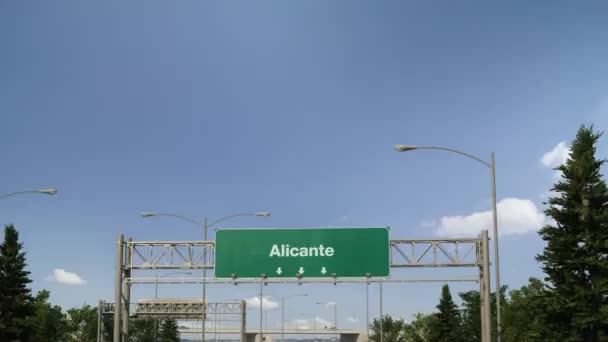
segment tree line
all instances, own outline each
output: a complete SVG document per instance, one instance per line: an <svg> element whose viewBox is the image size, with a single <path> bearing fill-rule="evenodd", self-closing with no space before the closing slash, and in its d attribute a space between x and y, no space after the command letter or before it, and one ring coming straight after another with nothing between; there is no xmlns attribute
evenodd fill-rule
<svg viewBox="0 0 608 342"><path fill-rule="evenodd" d="M506 286L500 289L502 308L501 339L506 342L551 341L574 341L593 342L608 341L608 188L601 172L605 160L596 158L597 145L602 135L591 127L581 126L572 143L567 161L555 169L561 176L551 188L551 195L545 204L545 214L550 220L538 233L545 243L542 253L536 256L544 274L544 279L530 278L526 285L512 291L506 296ZM444 285L436 312L429 314L417 313L411 323L399 318L384 316L382 322L382 342L463 342L480 341L480 299L478 290L459 293L462 303L460 308L454 303L448 285ZM492 293L492 341L496 340L496 293ZM372 332L371 341L380 341L380 320L376 318L371 326Z"/></svg>
<svg viewBox="0 0 608 342"><path fill-rule="evenodd" d="M98 321L98 307L84 304L81 308L74 308L64 311L59 305L53 305L49 302L50 292L46 290L39 291L36 295L32 295L29 285L31 281L27 270L26 255L20 242L18 232L13 225L6 225L4 231L4 239L0 247L0 342L93 342L97 341ZM163 320L159 327L154 320L132 320L130 323L131 341L146 342L158 341L163 342L176 342L180 340L176 320ZM102 329L106 341L112 341L112 321L105 323Z"/></svg>

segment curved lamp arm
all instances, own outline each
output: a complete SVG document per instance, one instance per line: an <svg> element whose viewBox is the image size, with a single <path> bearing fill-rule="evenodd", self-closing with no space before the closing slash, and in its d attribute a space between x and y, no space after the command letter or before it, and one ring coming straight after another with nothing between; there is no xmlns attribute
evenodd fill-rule
<svg viewBox="0 0 608 342"><path fill-rule="evenodd" d="M192 219L191 218L175 214L167 213L144 212L143 212L141 214L142 217L162 216L169 216L179 218L201 226L203 225L203 223L196 220Z"/></svg>
<svg viewBox="0 0 608 342"><path fill-rule="evenodd" d="M217 220L207 225L207 227L210 227L224 220L235 217L244 216L263 216L268 217L266 216L271 216L271 213L269 212L260 212L256 213L246 213L230 215Z"/></svg>
<svg viewBox="0 0 608 342"><path fill-rule="evenodd" d="M473 155L464 152L459 150L444 147L430 146L425 146L403 145L396 145L395 150L399 152L403 152L415 150L419 149L440 150L446 151L463 155L467 157L475 160L486 166L491 169L492 168L491 164Z"/></svg>
<svg viewBox="0 0 608 342"><path fill-rule="evenodd" d="M40 193L49 195L53 195L57 193L57 189L43 189L39 190L22 191L11 193L4 195L0 196L0 199L15 195L29 193Z"/></svg>

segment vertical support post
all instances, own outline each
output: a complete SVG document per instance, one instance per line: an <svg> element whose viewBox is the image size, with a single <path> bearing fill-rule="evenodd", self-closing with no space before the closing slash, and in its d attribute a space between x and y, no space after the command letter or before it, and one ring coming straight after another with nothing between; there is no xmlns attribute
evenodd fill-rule
<svg viewBox="0 0 608 342"><path fill-rule="evenodd" d="M123 259L124 236L120 234L117 241L116 261L115 282L114 314L113 331L113 342L122 342L121 322L122 306L122 293Z"/></svg>
<svg viewBox="0 0 608 342"><path fill-rule="evenodd" d="M97 314L98 312L97 325L97 342L101 342L102 337L102 302L100 299L98 302L98 307Z"/></svg>
<svg viewBox="0 0 608 342"><path fill-rule="evenodd" d="M383 293L382 288L383 283L381 279L379 284L380 286L380 342L383 342Z"/></svg>
<svg viewBox="0 0 608 342"><path fill-rule="evenodd" d="M484 292L483 301L483 305L485 321L485 326L484 341L491 342L491 304L490 300L491 296L490 287L490 276L489 253L489 244L488 231L484 229L481 233L482 237L483 272L483 294Z"/></svg>
<svg viewBox="0 0 608 342"><path fill-rule="evenodd" d="M240 305L241 314L240 337L240 342L246 342L246 302L243 300L241 300Z"/></svg>
<svg viewBox="0 0 608 342"><path fill-rule="evenodd" d="M221 325L221 320L222 316L221 313L218 313L217 316L217 329L219 330L216 330L216 339L218 342L221 338L221 331L220 333Z"/></svg>
<svg viewBox="0 0 608 342"><path fill-rule="evenodd" d="M336 330L336 341L340 341L340 334L337 333L338 328L337 325L337 304L335 301L334 306L334 326Z"/></svg>
<svg viewBox="0 0 608 342"><path fill-rule="evenodd" d="M207 269L206 267L208 256L206 243L203 247L204 251L203 252L203 272L202 295L202 318L201 341L205 342L206 310L206 293ZM204 219L203 229L204 241L207 241L207 216Z"/></svg>
<svg viewBox="0 0 608 342"><path fill-rule="evenodd" d="M282 297L281 300L281 341L283 342L285 341L284 334L284 313L285 301L285 297Z"/></svg>
<svg viewBox="0 0 608 342"><path fill-rule="evenodd" d="M366 331L365 329L368 340L369 338L369 330L370 326L369 323L369 292L370 279L369 275L366 284Z"/></svg>
<svg viewBox="0 0 608 342"><path fill-rule="evenodd" d="M125 341L129 341L129 329L130 307L130 293L131 285L130 281L131 273L131 269L132 251L128 244L125 248L125 267L124 273L125 277L124 286L124 307L123 328L123 332ZM128 242L131 242L133 238L129 238Z"/></svg>
<svg viewBox="0 0 608 342"><path fill-rule="evenodd" d="M217 327L218 327L216 331L216 340L222 339L221 338L221 323L222 313L218 313L217 317L218 321Z"/></svg>
<svg viewBox="0 0 608 342"><path fill-rule="evenodd" d="M484 338L485 330L485 319L484 298L483 273L483 269L481 265L479 268L479 285L480 307L480 326L481 330L480 332L481 342L485 342Z"/></svg>
<svg viewBox="0 0 608 342"><path fill-rule="evenodd" d="M264 283L263 276L260 280L260 342L262 342L264 341L263 336L263 287Z"/></svg>
<svg viewBox="0 0 608 342"><path fill-rule="evenodd" d="M158 319L156 318L154 318L154 322L153 339L154 342L157 342L158 321ZM155 297L153 298L157 299L158 297L158 279L159 277L157 272L155 275Z"/></svg>
<svg viewBox="0 0 608 342"><path fill-rule="evenodd" d="M496 290L496 307L497 329L497 342L501 342L501 308L500 285L499 258L498 230L497 217L497 206L496 189L495 166L494 151L491 154L491 172L492 190L493 212L493 228L494 250L494 262Z"/></svg>

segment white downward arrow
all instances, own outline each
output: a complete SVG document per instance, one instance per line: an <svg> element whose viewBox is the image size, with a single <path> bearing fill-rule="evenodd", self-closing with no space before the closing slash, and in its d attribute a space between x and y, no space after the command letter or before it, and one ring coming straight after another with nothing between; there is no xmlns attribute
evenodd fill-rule
<svg viewBox="0 0 608 342"><path fill-rule="evenodd" d="M304 273L304 271L303 267L300 267L299 269L299 273L302 274Z"/></svg>
<svg viewBox="0 0 608 342"><path fill-rule="evenodd" d="M327 273L326 267L322 267L321 272L323 275Z"/></svg>
<svg viewBox="0 0 608 342"><path fill-rule="evenodd" d="M281 267L278 267L276 271L276 272L279 276L282 272Z"/></svg>

